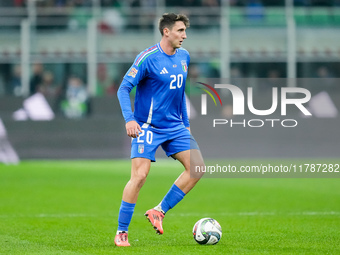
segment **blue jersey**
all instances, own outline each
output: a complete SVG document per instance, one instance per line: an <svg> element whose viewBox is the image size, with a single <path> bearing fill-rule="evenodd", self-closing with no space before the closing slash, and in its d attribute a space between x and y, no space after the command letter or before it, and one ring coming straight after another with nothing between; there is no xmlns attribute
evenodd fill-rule
<svg viewBox="0 0 340 255"><path fill-rule="evenodd" d="M139 124L146 123L157 128L172 128L185 125L187 128L189 124L186 108L185 99L185 85L190 57L188 51L182 48L177 49L174 55L168 55L163 51L159 43L142 52L137 56L134 63L130 68L124 77L122 85L127 82L132 86L137 86L134 107L133 119L128 113L124 112L123 104L131 104L122 100L123 96L120 96L122 87L118 94L126 122L135 119Z"/></svg>

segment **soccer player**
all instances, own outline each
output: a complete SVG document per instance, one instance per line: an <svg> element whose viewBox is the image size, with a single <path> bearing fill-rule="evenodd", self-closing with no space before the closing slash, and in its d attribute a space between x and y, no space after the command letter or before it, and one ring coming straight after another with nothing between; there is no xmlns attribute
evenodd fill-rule
<svg viewBox="0 0 340 255"><path fill-rule="evenodd" d="M204 163L198 146L190 131L185 99L185 85L190 57L188 51L180 47L186 37L186 29L189 25L189 20L185 15L170 13L164 13L159 22L159 27L162 37L161 41L155 45L145 50L139 54L125 76L118 91L118 97L126 125L127 136L132 137L131 152L131 177L124 189L118 219L118 229L115 239L116 246L130 246L128 239L128 230L140 189L145 182L150 169L151 163L155 161L155 151L161 145L166 154L181 162L185 169L172 186L161 202L154 208L146 211L145 215L158 234L163 234L162 222L167 211L175 206L195 185L202 175L190 176L190 165L203 165ZM132 112L129 92L137 85L134 105L136 110Z"/></svg>

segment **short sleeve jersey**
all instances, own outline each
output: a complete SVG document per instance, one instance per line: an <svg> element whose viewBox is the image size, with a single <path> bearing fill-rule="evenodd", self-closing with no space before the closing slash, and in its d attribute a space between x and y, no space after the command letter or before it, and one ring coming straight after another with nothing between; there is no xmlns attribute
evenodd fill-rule
<svg viewBox="0 0 340 255"><path fill-rule="evenodd" d="M141 124L147 123L157 128L173 128L181 125L185 121L182 117L182 112L185 108L185 86L190 58L188 51L182 48L176 49L175 55L167 55L161 48L159 43L140 53L136 58L133 64L124 77L127 81L137 87L134 105L134 116L137 122Z"/></svg>

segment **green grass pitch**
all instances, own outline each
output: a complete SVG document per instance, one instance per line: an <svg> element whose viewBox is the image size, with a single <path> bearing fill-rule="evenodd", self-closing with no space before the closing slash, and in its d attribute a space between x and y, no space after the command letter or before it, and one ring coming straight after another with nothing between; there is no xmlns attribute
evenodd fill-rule
<svg viewBox="0 0 340 255"><path fill-rule="evenodd" d="M146 210L158 204L182 169L179 163L169 159L160 161L153 164L147 180L141 192L129 230L129 240L132 247L115 247L113 241L117 226L117 218L123 188L128 180L130 172L130 161L25 161L17 166L8 166L0 165L0 254L229 254L340 254L340 179L301 179L259 178L217 179L203 178L181 203L167 213L163 225L165 233L161 236L156 235L150 224L143 215ZM213 217L222 225L223 235L221 240L216 246L198 245L192 237L192 229L195 222L204 217Z"/></svg>

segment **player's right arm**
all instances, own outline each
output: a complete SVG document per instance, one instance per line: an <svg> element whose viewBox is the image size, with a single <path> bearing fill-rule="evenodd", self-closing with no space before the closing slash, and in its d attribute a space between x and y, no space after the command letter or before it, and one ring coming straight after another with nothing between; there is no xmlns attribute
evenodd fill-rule
<svg viewBox="0 0 340 255"><path fill-rule="evenodd" d="M121 108L126 124L126 131L128 136L134 138L138 137L140 132L142 132L140 125L136 122L131 106L130 95L129 95L131 91L140 81L146 77L147 73L145 66L143 64L143 58L148 52L141 52L136 58L133 65L130 68L125 75L117 93L118 98Z"/></svg>
<svg viewBox="0 0 340 255"><path fill-rule="evenodd" d="M131 104L130 97L129 95L134 86L134 85L125 79L124 78L121 84L117 93L118 98L126 124L126 131L128 136L131 137L135 138L139 136L139 132L141 132L142 131L140 125L136 122L131 108Z"/></svg>
<svg viewBox="0 0 340 255"><path fill-rule="evenodd" d="M154 46L142 52L137 56L134 62L130 68L125 75L122 82L120 86L117 94L119 102L126 124L125 126L127 135L134 138L138 137L140 132L143 132L140 126L135 119L134 115L131 108L130 93L132 89L140 83L140 81L144 79L147 75L147 65L145 59L152 51L155 51L156 47Z"/></svg>

